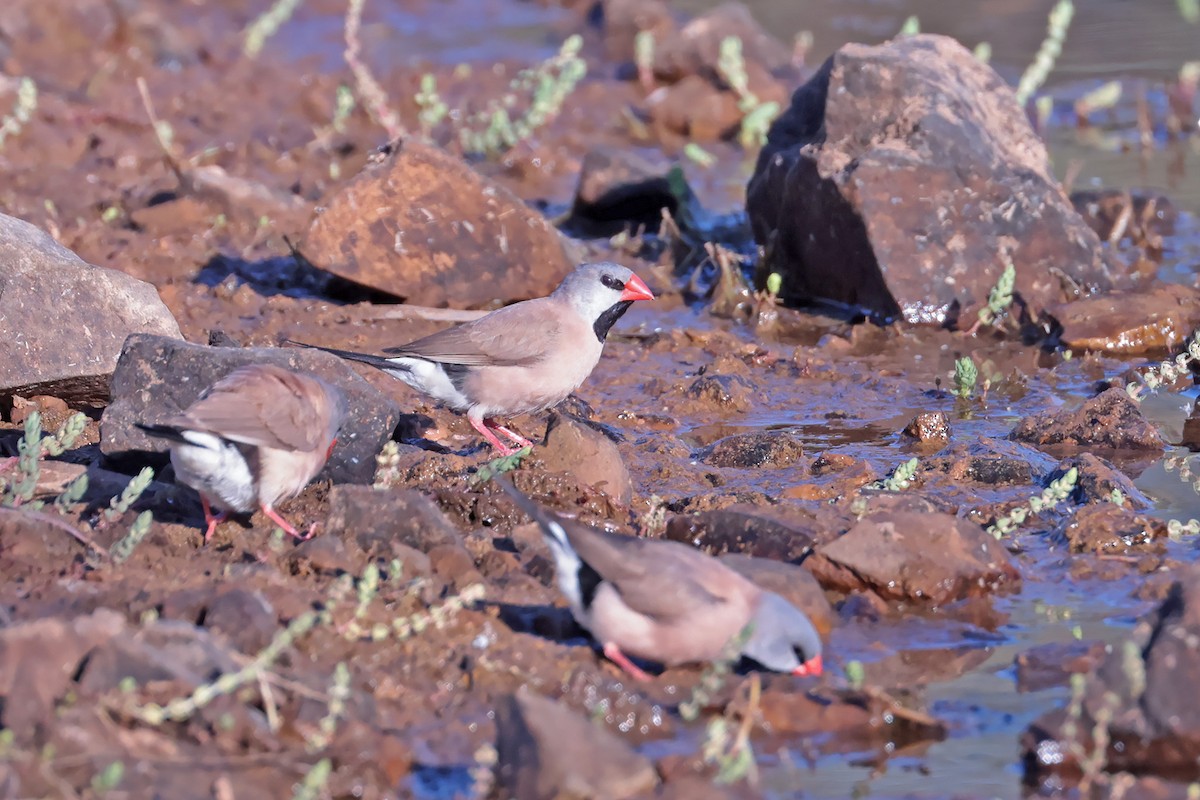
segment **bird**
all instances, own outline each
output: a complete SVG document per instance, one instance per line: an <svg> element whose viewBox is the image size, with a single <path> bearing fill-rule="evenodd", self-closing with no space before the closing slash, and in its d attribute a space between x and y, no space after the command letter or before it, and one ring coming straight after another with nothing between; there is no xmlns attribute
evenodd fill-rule
<svg viewBox="0 0 1200 800"><path fill-rule="evenodd" d="M518 507L538 524L554 556L557 583L576 621L600 643L605 656L639 681L651 677L629 659L629 655L669 666L722 659L735 637L746 636L739 653L769 670L801 676L820 676L823 670L821 637L807 616L778 594L763 589L708 554L680 542L626 536L566 520L544 509L516 488L506 476L495 479Z"/></svg>
<svg viewBox="0 0 1200 800"><path fill-rule="evenodd" d="M286 340L291 344L312 347L377 368L459 413L465 412L470 423L501 455L509 455L531 446L531 442L498 422L496 418L538 412L555 406L583 383L599 361L609 330L636 300L654 300L654 294L634 272L616 264L603 262L581 265L567 275L551 295L514 303L474 320L397 347L384 348L387 357ZM496 434L509 439L516 447L507 446Z"/></svg>
<svg viewBox="0 0 1200 800"><path fill-rule="evenodd" d="M303 536L273 508L275 503L298 494L323 467L335 447L337 434L347 414L347 402L339 389L314 376L267 364L253 364L237 368L210 386L184 412L156 424L134 423L149 435L170 441L170 456L177 481L199 492L207 526L204 539L206 544L229 512L246 513L260 507L266 516L296 539L310 538L316 525Z"/></svg>

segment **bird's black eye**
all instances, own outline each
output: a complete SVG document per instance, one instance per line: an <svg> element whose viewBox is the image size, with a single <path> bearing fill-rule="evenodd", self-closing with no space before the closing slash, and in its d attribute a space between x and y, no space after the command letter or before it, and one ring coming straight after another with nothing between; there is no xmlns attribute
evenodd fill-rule
<svg viewBox="0 0 1200 800"><path fill-rule="evenodd" d="M615 291L623 291L625 288L625 283L618 279L608 274L602 274L601 281L603 285Z"/></svg>

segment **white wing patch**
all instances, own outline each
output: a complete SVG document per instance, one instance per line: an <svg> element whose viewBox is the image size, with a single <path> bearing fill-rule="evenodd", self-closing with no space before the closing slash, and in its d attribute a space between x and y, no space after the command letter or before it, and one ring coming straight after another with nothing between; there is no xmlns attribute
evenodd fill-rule
<svg viewBox="0 0 1200 800"><path fill-rule="evenodd" d="M582 562L571 546L563 528L558 522L551 521L546 524L545 528L551 535L547 537L554 555L557 582L561 591L567 599L577 621L587 627L586 619L588 615L584 609L578 575Z"/></svg>
<svg viewBox="0 0 1200 800"><path fill-rule="evenodd" d="M214 434L195 431L181 431L188 443L177 443L171 446L171 460L178 482L188 486L205 495L218 509L245 512L254 510L257 504L257 488L249 465L236 446Z"/></svg>

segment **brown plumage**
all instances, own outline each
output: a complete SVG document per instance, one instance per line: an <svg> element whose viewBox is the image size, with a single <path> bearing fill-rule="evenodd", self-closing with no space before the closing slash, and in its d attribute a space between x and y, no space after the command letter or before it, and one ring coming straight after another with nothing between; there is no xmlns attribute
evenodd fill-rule
<svg viewBox="0 0 1200 800"><path fill-rule="evenodd" d="M342 392L312 375L297 373L271 365L259 364L238 368L211 386L181 414L156 424L138 424L144 431L171 441L171 458L178 481L199 491L207 522L206 542L227 514L213 515L211 508L244 513L260 506L266 515L294 537L301 535L272 508L276 502L298 494L322 468L333 448L346 408Z"/></svg>

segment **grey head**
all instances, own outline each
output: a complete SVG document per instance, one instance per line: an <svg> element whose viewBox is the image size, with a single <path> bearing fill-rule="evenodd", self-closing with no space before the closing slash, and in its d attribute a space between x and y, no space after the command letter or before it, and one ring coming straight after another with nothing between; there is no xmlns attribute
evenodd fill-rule
<svg viewBox="0 0 1200 800"><path fill-rule="evenodd" d="M583 318L590 323L598 340L603 343L611 327L626 311L634 301L653 299L653 295L642 280L630 269L610 262L598 262L579 266L565 278L550 296L567 302Z"/></svg>
<svg viewBox="0 0 1200 800"><path fill-rule="evenodd" d="M742 655L773 671L804 675L820 675L823 670L821 638L807 616L778 594L764 591L751 621L753 627L750 637L742 651Z"/></svg>

